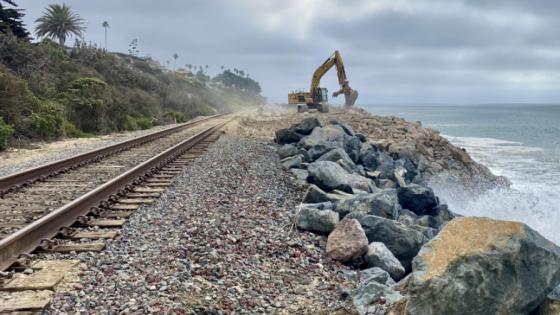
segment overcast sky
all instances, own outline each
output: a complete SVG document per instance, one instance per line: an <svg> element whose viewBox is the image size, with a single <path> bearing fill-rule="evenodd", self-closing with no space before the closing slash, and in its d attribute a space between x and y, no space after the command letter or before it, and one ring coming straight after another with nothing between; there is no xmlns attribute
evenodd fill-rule
<svg viewBox="0 0 560 315"><path fill-rule="evenodd" d="M86 40L102 44L104 31L101 25L106 19L110 24L108 46L111 51L126 52L132 39L138 38L141 55L149 55L165 64L176 51L179 55L178 64L209 65L211 74L218 71L221 65L243 69L262 84L264 95L274 102L286 102L288 91L296 89L308 89L312 73L336 48L342 52L351 86L360 92L359 104L432 103L468 104L477 103L560 103L560 35L560 1L556 0L431 0L386 0L219 0L65 0L69 5L87 21ZM34 22L48 4L61 2L50 0L15 0L27 13L25 20L29 28L34 28ZM339 89L334 70L325 76L321 85L332 91Z"/></svg>

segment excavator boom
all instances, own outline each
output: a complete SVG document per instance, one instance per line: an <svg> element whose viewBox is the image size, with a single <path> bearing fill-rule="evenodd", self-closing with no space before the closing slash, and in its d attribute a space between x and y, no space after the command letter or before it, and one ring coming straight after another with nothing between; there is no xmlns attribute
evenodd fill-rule
<svg viewBox="0 0 560 315"><path fill-rule="evenodd" d="M335 65L337 70L337 75L340 86L340 90L332 94L335 97L341 94L345 94L345 106L353 106L358 96L358 92L350 87L347 79L343 62L342 58L339 51L335 51L323 64L316 69L313 75L311 83L310 91L311 95L316 95L319 88L321 78Z"/></svg>
<svg viewBox="0 0 560 315"><path fill-rule="evenodd" d="M347 79L343 62L339 52L335 51L327 60L316 69L313 75L309 92L304 92L300 91L294 92L288 94L288 103L291 104L298 105L298 112L302 112L311 109L316 109L321 112L328 112L329 108L327 101L328 97L326 88L319 87L322 77L334 66L336 66L338 79L341 89L333 93L333 97L336 97L341 94L344 94L345 98L345 107L353 106L358 96L358 92L350 87Z"/></svg>

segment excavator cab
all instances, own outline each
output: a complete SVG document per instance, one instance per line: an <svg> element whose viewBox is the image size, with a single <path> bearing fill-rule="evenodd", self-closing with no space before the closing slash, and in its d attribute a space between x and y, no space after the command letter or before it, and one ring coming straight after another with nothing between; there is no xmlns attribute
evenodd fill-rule
<svg viewBox="0 0 560 315"><path fill-rule="evenodd" d="M328 101L328 93L327 88L317 88L317 92L314 99L315 103L327 103Z"/></svg>

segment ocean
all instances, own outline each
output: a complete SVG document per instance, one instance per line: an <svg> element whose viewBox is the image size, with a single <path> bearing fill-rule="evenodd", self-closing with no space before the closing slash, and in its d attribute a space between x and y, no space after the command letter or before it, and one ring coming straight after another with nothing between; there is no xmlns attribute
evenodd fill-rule
<svg viewBox="0 0 560 315"><path fill-rule="evenodd" d="M473 159L489 168L495 174L507 177L512 183L511 189L489 191L474 198L463 198L458 190L443 186L432 187L438 196L449 205L452 210L463 215L482 216L499 219L520 221L527 224L555 243L560 244L560 105L484 105L458 106L408 105L382 106L372 105L363 107L375 114L383 116L397 116L412 121L421 121L423 126L436 129L454 144L467 150Z"/></svg>

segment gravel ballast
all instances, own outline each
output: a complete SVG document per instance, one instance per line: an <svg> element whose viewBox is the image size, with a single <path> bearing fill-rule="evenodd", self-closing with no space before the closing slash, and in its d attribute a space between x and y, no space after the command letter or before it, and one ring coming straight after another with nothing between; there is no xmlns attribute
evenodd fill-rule
<svg viewBox="0 0 560 315"><path fill-rule="evenodd" d="M175 184L153 205L141 207L128 221L122 231L122 237L114 241L102 253L84 253L77 255L46 255L50 257L80 257L87 265L75 290L56 293L50 308L51 313L143 314L147 313L206 314L262 313L271 314L353 314L351 307L343 298L352 282L347 268L332 261L323 254L327 242L324 237L298 231L292 224L291 217L304 193L296 184L292 174L283 170L273 147L262 143L226 135L212 145L205 154L191 163L177 179Z"/></svg>

